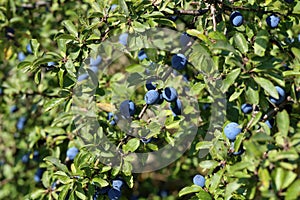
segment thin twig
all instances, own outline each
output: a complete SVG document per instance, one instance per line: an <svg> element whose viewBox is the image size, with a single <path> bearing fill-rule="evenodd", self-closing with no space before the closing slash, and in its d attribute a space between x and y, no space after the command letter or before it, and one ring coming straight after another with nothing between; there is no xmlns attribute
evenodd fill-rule
<svg viewBox="0 0 300 200"><path fill-rule="evenodd" d="M211 4L210 7L212 17L213 25L213 29L214 31L218 30L216 29L217 25L216 18L216 13L215 15L216 10L214 4Z"/></svg>
<svg viewBox="0 0 300 200"><path fill-rule="evenodd" d="M148 104L145 104L143 108L138 116L139 120L140 119L144 116L143 115L148 107Z"/></svg>
<svg viewBox="0 0 300 200"><path fill-rule="evenodd" d="M178 15L190 15L199 16L204 14L208 12L208 9L201 9L199 10L175 10L174 13Z"/></svg>

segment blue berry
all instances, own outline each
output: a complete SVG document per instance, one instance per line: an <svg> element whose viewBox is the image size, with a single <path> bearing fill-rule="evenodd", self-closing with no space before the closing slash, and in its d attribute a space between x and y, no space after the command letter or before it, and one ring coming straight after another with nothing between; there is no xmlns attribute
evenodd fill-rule
<svg viewBox="0 0 300 200"><path fill-rule="evenodd" d="M24 129L24 125L25 125L27 119L25 118L27 117L20 117L17 122L17 128L20 132L21 131Z"/></svg>
<svg viewBox="0 0 300 200"><path fill-rule="evenodd" d="M186 47L190 42L191 41L191 37L186 33L183 33L180 37L180 43L182 47Z"/></svg>
<svg viewBox="0 0 300 200"><path fill-rule="evenodd" d="M200 186L200 187L204 187L205 185L205 179L202 175L198 174L194 176L193 181L194 184Z"/></svg>
<svg viewBox="0 0 300 200"><path fill-rule="evenodd" d="M136 110L135 104L130 100L127 100L123 101L120 105L120 112L125 118L129 118L129 117L134 115Z"/></svg>
<svg viewBox="0 0 300 200"><path fill-rule="evenodd" d="M295 1L293 0L285 0L285 2L289 3L293 3Z"/></svg>
<svg viewBox="0 0 300 200"><path fill-rule="evenodd" d="M242 14L238 11L233 11L235 12L232 12L230 16L230 20L233 25L233 26L238 27L242 25L243 23L243 18Z"/></svg>
<svg viewBox="0 0 300 200"><path fill-rule="evenodd" d="M152 137L148 139L146 137L142 137L141 139L141 143L142 142L145 144L147 144L151 142L152 141Z"/></svg>
<svg viewBox="0 0 300 200"><path fill-rule="evenodd" d="M234 122L231 122L225 126L224 131L225 134L228 139L232 141L235 140L237 135L240 134L242 129L240 127L239 129L239 124L238 124Z"/></svg>
<svg viewBox="0 0 300 200"><path fill-rule="evenodd" d="M32 54L33 54L32 48L30 43L29 42L26 46L27 53Z"/></svg>
<svg viewBox="0 0 300 200"><path fill-rule="evenodd" d="M15 33L14 29L10 27L6 27L5 30L5 35L8 39L12 39L16 36L14 35Z"/></svg>
<svg viewBox="0 0 300 200"><path fill-rule="evenodd" d="M155 90L150 90L145 94L144 99L146 103L146 104L151 105L155 104L159 100L160 96L159 92Z"/></svg>
<svg viewBox="0 0 300 200"><path fill-rule="evenodd" d="M276 28L278 25L280 21L280 17L277 16L273 14L269 16L266 18L266 21L269 27L270 26L272 28Z"/></svg>
<svg viewBox="0 0 300 200"><path fill-rule="evenodd" d="M156 84L153 84L153 80L149 79L151 80L147 80L146 83L146 85L145 85L148 91L149 90L155 90L156 88Z"/></svg>
<svg viewBox="0 0 300 200"><path fill-rule="evenodd" d="M19 52L18 55L18 59L21 63L24 59L25 61L26 55L23 53L25 52Z"/></svg>
<svg viewBox="0 0 300 200"><path fill-rule="evenodd" d="M38 168L34 176L34 181L38 183L39 181L40 183L43 174L45 170L44 168Z"/></svg>
<svg viewBox="0 0 300 200"><path fill-rule="evenodd" d="M140 50L138 53L138 58L139 60L143 60L147 58L147 56L144 50Z"/></svg>
<svg viewBox="0 0 300 200"><path fill-rule="evenodd" d="M90 60L90 65L93 66L97 66L101 63L102 59L102 58L99 54L95 59L91 57Z"/></svg>
<svg viewBox="0 0 300 200"><path fill-rule="evenodd" d="M112 4L110 8L110 10L111 12L115 11L118 6L117 4Z"/></svg>
<svg viewBox="0 0 300 200"><path fill-rule="evenodd" d="M110 200L118 200L121 196L121 191L113 188L111 188L108 192L108 196Z"/></svg>
<svg viewBox="0 0 300 200"><path fill-rule="evenodd" d="M67 158L70 160L74 160L74 159L79 152L79 151L76 147L72 147L68 149L66 153Z"/></svg>
<svg viewBox="0 0 300 200"><path fill-rule="evenodd" d="M162 95L165 100L169 102L171 102L176 101L176 100L178 96L176 89L175 89L172 87L166 87L163 92Z"/></svg>
<svg viewBox="0 0 300 200"><path fill-rule="evenodd" d="M248 114L252 112L252 108L253 109L251 104L242 104L241 109L243 113Z"/></svg>
<svg viewBox="0 0 300 200"><path fill-rule="evenodd" d="M268 120L265 121L265 122L268 126L270 129L271 129L274 123L274 120L272 119Z"/></svg>
<svg viewBox="0 0 300 200"><path fill-rule="evenodd" d="M271 102L275 104L279 104L284 101L285 97L285 92L281 87L277 86L275 86L276 89L278 93L279 97L280 98L276 99L272 97L269 98Z"/></svg>
<svg viewBox="0 0 300 200"><path fill-rule="evenodd" d="M31 154L27 153L23 155L22 158L22 163L28 163L30 158L30 155Z"/></svg>
<svg viewBox="0 0 300 200"><path fill-rule="evenodd" d="M49 67L55 66L55 62L51 61L52 62L48 62L47 65Z"/></svg>
<svg viewBox="0 0 300 200"><path fill-rule="evenodd" d="M176 99L176 101L171 103L169 107L173 114L173 116L176 116L181 115L182 111L182 104L180 100L178 99Z"/></svg>
<svg viewBox="0 0 300 200"><path fill-rule="evenodd" d="M187 63L187 61L186 57L182 54L175 54L177 55L173 55L171 61L172 68L176 69L177 70L182 70L186 67Z"/></svg>
<svg viewBox="0 0 300 200"><path fill-rule="evenodd" d="M13 113L17 111L18 109L19 108L15 105L13 105L12 107L11 105L10 112L11 113Z"/></svg>
<svg viewBox="0 0 300 200"><path fill-rule="evenodd" d="M127 45L128 35L128 33L122 33L119 37L119 43L120 43L125 46Z"/></svg>
<svg viewBox="0 0 300 200"><path fill-rule="evenodd" d="M123 181L119 179L115 179L117 180L112 180L112 187L117 190L121 190L121 188L123 185Z"/></svg>
<svg viewBox="0 0 300 200"><path fill-rule="evenodd" d="M159 105L163 103L164 99L161 93L159 95L159 99L157 100L155 104L158 104Z"/></svg>
<svg viewBox="0 0 300 200"><path fill-rule="evenodd" d="M36 149L33 153L33 160L35 161L39 161L39 153Z"/></svg>
<svg viewBox="0 0 300 200"><path fill-rule="evenodd" d="M118 118L117 116L110 112L108 114L108 118L106 118L110 121L110 125L112 125L113 126L117 124Z"/></svg>

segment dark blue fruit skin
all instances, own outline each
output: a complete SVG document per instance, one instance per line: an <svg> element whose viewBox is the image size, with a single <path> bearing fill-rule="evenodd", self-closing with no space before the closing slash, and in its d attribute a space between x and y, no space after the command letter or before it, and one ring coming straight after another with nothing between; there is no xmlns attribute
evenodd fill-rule
<svg viewBox="0 0 300 200"><path fill-rule="evenodd" d="M289 3L293 3L295 1L293 0L285 0L285 2Z"/></svg>
<svg viewBox="0 0 300 200"><path fill-rule="evenodd" d="M30 43L29 42L26 46L27 53L32 54L33 54L32 48Z"/></svg>
<svg viewBox="0 0 300 200"><path fill-rule="evenodd" d="M14 113L14 112L18 111L18 107L16 105L12 105L14 106L11 106L10 111L10 113Z"/></svg>
<svg viewBox="0 0 300 200"><path fill-rule="evenodd" d="M134 103L130 100L129 103L129 113L132 117L135 113L136 107Z"/></svg>
<svg viewBox="0 0 300 200"><path fill-rule="evenodd" d="M275 86L276 89L279 95L279 99L276 99L272 97L269 98L271 102L277 105L278 104L282 103L285 99L285 93L284 89L278 86Z"/></svg>
<svg viewBox="0 0 300 200"><path fill-rule="evenodd" d="M21 52L18 53L18 57L17 55L19 61L22 62L24 59L25 61L26 55L25 56L24 52L21 51Z"/></svg>
<svg viewBox="0 0 300 200"><path fill-rule="evenodd" d="M270 120L266 120L265 122L271 130L271 128L272 128L274 123L274 119L268 119Z"/></svg>
<svg viewBox="0 0 300 200"><path fill-rule="evenodd" d="M72 147L68 149L66 153L67 158L70 160L74 160L74 159L79 152L79 151L76 147Z"/></svg>
<svg viewBox="0 0 300 200"><path fill-rule="evenodd" d="M43 174L45 170L44 168L38 168L34 176L34 181L36 182L40 182Z"/></svg>
<svg viewBox="0 0 300 200"><path fill-rule="evenodd" d="M151 90L155 90L156 88L156 84L153 84L152 80L147 80L145 85L148 91Z"/></svg>
<svg viewBox="0 0 300 200"><path fill-rule="evenodd" d="M128 35L128 33L122 33L119 37L119 43L120 43L125 46L127 45Z"/></svg>
<svg viewBox="0 0 300 200"><path fill-rule="evenodd" d="M180 100L178 99L176 99L176 101L171 103L169 107L173 114L174 117L175 115L175 117L182 114L182 104Z"/></svg>
<svg viewBox="0 0 300 200"><path fill-rule="evenodd" d="M162 94L164 99L169 102L171 102L176 101L176 100L178 96L176 89L172 87L166 87L163 92Z"/></svg>
<svg viewBox="0 0 300 200"><path fill-rule="evenodd" d="M107 193L110 189L110 188L111 187L107 186L102 188L97 187L94 195L93 196L93 200L97 200L99 196L99 195L103 195Z"/></svg>
<svg viewBox="0 0 300 200"><path fill-rule="evenodd" d="M119 179L114 179L116 180L112 180L112 187L115 189L120 191L124 183L123 181Z"/></svg>
<svg viewBox="0 0 300 200"><path fill-rule="evenodd" d="M159 99L154 103L158 105L159 105L163 103L164 101L164 99L161 93L159 95Z"/></svg>
<svg viewBox="0 0 300 200"><path fill-rule="evenodd" d="M97 66L101 63L102 59L102 58L99 54L95 59L91 57L90 60L90 65L93 66Z"/></svg>
<svg viewBox="0 0 300 200"><path fill-rule="evenodd" d="M110 112L109 111L107 119L110 121L110 125L114 126L115 125L117 124L118 118L117 116Z"/></svg>
<svg viewBox="0 0 300 200"><path fill-rule="evenodd" d="M150 105L154 105L159 100L160 96L159 92L155 90L150 90L145 94L144 99L146 103L146 104Z"/></svg>
<svg viewBox="0 0 300 200"><path fill-rule="evenodd" d="M17 126L16 124L18 131L22 131L24 129L24 125L25 125L27 119L25 118L27 117L20 117L17 122Z"/></svg>
<svg viewBox="0 0 300 200"><path fill-rule="evenodd" d="M229 140L233 141L235 140L237 135L241 133L241 128L239 128L239 124L238 124L235 122L231 122L225 126L224 131L224 132L226 136Z"/></svg>
<svg viewBox="0 0 300 200"><path fill-rule="evenodd" d="M14 29L10 27L6 27L5 30L5 35L8 39L12 39L16 36L14 35L15 33Z"/></svg>
<svg viewBox="0 0 300 200"><path fill-rule="evenodd" d="M129 118L129 117L134 115L136 110L135 104L130 100L127 100L123 101L120 105L120 112L123 117L128 118Z"/></svg>
<svg viewBox="0 0 300 200"><path fill-rule="evenodd" d="M186 67L187 63L187 61L186 57L182 54L175 54L177 55L173 55L171 61L172 68L178 70L182 70Z"/></svg>
<svg viewBox="0 0 300 200"><path fill-rule="evenodd" d="M22 159L22 163L24 163L24 164L29 162L30 158L30 153L27 153L23 155L21 161Z"/></svg>
<svg viewBox="0 0 300 200"><path fill-rule="evenodd" d="M235 12L232 12L230 16L230 20L233 25L233 26L238 27L242 25L243 23L243 18L242 14L238 11L233 11Z"/></svg>
<svg viewBox="0 0 300 200"><path fill-rule="evenodd" d="M242 104L241 109L243 113L248 114L252 112L253 108L251 104Z"/></svg>
<svg viewBox="0 0 300 200"><path fill-rule="evenodd" d="M108 196L110 200L118 200L121 196L121 191L117 190L113 188L111 188L108 192Z"/></svg>
<svg viewBox="0 0 300 200"><path fill-rule="evenodd" d="M202 175L198 174L194 176L193 178L193 182L196 186L197 185L201 187L204 187L205 185L205 179Z"/></svg>
<svg viewBox="0 0 300 200"><path fill-rule="evenodd" d="M148 139L146 137L142 137L141 139L141 143L142 142L145 144L147 144L151 142L152 141L152 137Z"/></svg>
<svg viewBox="0 0 300 200"><path fill-rule="evenodd" d="M182 47L186 47L192 39L187 33L183 33L180 37L180 43Z"/></svg>
<svg viewBox="0 0 300 200"><path fill-rule="evenodd" d="M139 60L143 60L147 58L147 56L144 50L140 50L138 53L138 58Z"/></svg>
<svg viewBox="0 0 300 200"><path fill-rule="evenodd" d="M272 28L276 28L278 25L280 21L280 17L277 16L273 14L269 16L266 18L266 21L269 27L270 26Z"/></svg>

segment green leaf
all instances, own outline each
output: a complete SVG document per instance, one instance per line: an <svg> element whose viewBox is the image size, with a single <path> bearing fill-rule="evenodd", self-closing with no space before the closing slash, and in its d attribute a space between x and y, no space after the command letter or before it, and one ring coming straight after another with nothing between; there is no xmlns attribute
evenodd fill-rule
<svg viewBox="0 0 300 200"><path fill-rule="evenodd" d="M62 22L63 25L68 31L70 33L75 37L77 38L78 37L78 33L77 29L73 23L73 22L69 20L66 20Z"/></svg>
<svg viewBox="0 0 300 200"><path fill-rule="evenodd" d="M53 164L55 166L60 170L66 173L70 172L69 171L66 165L62 164L60 160L58 158L50 156L49 156L45 158L44 159L44 160L49 162Z"/></svg>
<svg viewBox="0 0 300 200"><path fill-rule="evenodd" d="M51 99L45 103L44 108L46 112L58 106L65 101L65 98L53 98L55 99Z"/></svg>
<svg viewBox="0 0 300 200"><path fill-rule="evenodd" d="M37 39L31 39L30 41L35 58L36 57L38 57L39 51L38 52L40 45L40 44Z"/></svg>
<svg viewBox="0 0 300 200"><path fill-rule="evenodd" d="M225 200L227 200L231 199L232 196L235 191L240 188L241 184L240 185L237 181L233 181L235 182L232 182L226 185L225 196Z"/></svg>
<svg viewBox="0 0 300 200"><path fill-rule="evenodd" d="M46 191L42 189L39 189L31 193L30 198L33 199L40 199L41 196L46 193Z"/></svg>
<svg viewBox="0 0 300 200"><path fill-rule="evenodd" d="M234 83L236 79L239 75L241 71L241 69L239 68L232 70L226 77L222 82L223 83L221 87L221 91L224 93L227 92L228 88Z"/></svg>
<svg viewBox="0 0 300 200"><path fill-rule="evenodd" d="M129 16L129 13L127 5L125 1L126 0L118 0L120 7L126 15L127 16Z"/></svg>
<svg viewBox="0 0 300 200"><path fill-rule="evenodd" d="M214 168L220 163L214 160L206 160L201 162L200 161L199 165L201 168L208 169Z"/></svg>
<svg viewBox="0 0 300 200"><path fill-rule="evenodd" d="M265 52L267 48L269 39L269 32L268 34L267 30L261 30L257 33L254 45L254 53L259 56L261 56L261 57L265 55Z"/></svg>
<svg viewBox="0 0 300 200"><path fill-rule="evenodd" d="M285 200L297 200L299 198L300 194L300 186L299 188L300 183L300 179L296 180L296 181L292 183L290 187L288 187L285 198Z"/></svg>
<svg viewBox="0 0 300 200"><path fill-rule="evenodd" d="M290 125L289 115L286 110L282 110L282 111L277 113L276 118L277 124L276 122L279 131L282 135L287 136L287 135L289 131L289 123Z"/></svg>
<svg viewBox="0 0 300 200"><path fill-rule="evenodd" d="M258 105L259 101L259 92L258 90L251 87L247 87L247 89L245 93L245 97L248 103L256 105Z"/></svg>
<svg viewBox="0 0 300 200"><path fill-rule="evenodd" d="M200 191L203 190L200 186L194 185L186 187L185 187L179 191L179 197L192 193L195 193Z"/></svg>
<svg viewBox="0 0 300 200"><path fill-rule="evenodd" d="M236 33L233 38L234 39L234 43L235 45L243 54L248 52L248 45L247 41L242 33Z"/></svg>
<svg viewBox="0 0 300 200"><path fill-rule="evenodd" d="M241 95L244 90L244 88L239 89L241 88L237 88L234 93L230 96L229 101L230 102L234 101L235 100Z"/></svg>
<svg viewBox="0 0 300 200"><path fill-rule="evenodd" d="M126 145L123 145L123 149L125 153L132 152L133 152L138 149L138 148L140 144L140 140L137 138L132 138L134 139L130 139L127 143Z"/></svg>
<svg viewBox="0 0 300 200"><path fill-rule="evenodd" d="M99 177L96 177L92 179L92 182L97 183L100 187L104 187L109 185L109 183L105 180Z"/></svg>
<svg viewBox="0 0 300 200"><path fill-rule="evenodd" d="M75 73L76 71L75 67L71 59L68 59L68 60L65 65L65 67L67 71L71 76L72 77L74 77L75 79L76 75Z"/></svg>
<svg viewBox="0 0 300 200"><path fill-rule="evenodd" d="M212 198L210 194L203 190L201 190L195 195L197 196L199 200L203 200L201 199L206 200L211 200Z"/></svg>
<svg viewBox="0 0 300 200"><path fill-rule="evenodd" d="M254 77L255 82L259 85L265 90L269 93L269 95L275 98L276 99L280 98L279 97L279 95L275 87L272 82L267 79L260 77Z"/></svg>
<svg viewBox="0 0 300 200"><path fill-rule="evenodd" d="M58 171L53 174L56 178L57 177L58 180L64 184L67 184L72 182L73 181L65 172L61 171Z"/></svg>
<svg viewBox="0 0 300 200"><path fill-rule="evenodd" d="M27 67L30 67L31 66L31 62L27 61L22 61L24 62L20 62L17 67L19 68L17 69L23 69Z"/></svg>
<svg viewBox="0 0 300 200"><path fill-rule="evenodd" d="M296 58L300 61L300 49L293 47L291 49Z"/></svg>

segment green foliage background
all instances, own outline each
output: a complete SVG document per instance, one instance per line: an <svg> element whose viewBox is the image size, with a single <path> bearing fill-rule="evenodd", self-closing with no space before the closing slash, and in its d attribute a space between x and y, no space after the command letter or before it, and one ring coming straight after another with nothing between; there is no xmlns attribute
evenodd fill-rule
<svg viewBox="0 0 300 200"><path fill-rule="evenodd" d="M56 0L50 1L0 0L0 26L1 30L0 43L0 84L1 88L0 105L0 189L0 199L67 199L92 199L96 186L103 187L111 184L111 180L121 176L126 182L121 199L128 199L134 194L140 199L161 199L159 191L168 190L168 199L298 199L300 195L299 163L300 141L300 109L299 104L300 82L300 1L289 4L283 0L233 1L200 1L196 3L186 0L167 1L114 0ZM198 99L201 121L196 137L188 151L179 159L167 167L155 172L140 174L131 174L129 161L125 163L117 169L99 163L97 156L86 150L84 144L76 134L72 118L72 94L79 68L88 57L96 54L98 45L107 39L124 32L135 33L154 27L167 27L192 36L199 44L190 58L188 68L189 86ZM203 105L214 103L218 98L210 89L210 84L221 84L220 90L227 98L226 122L235 121L242 125L243 133L238 136L234 148L236 152L242 145L246 152L239 156L233 156L229 141L222 132L222 127L216 128L213 133L215 137L212 141L203 141L208 129L211 112L217 112L212 108L204 109ZM122 150L140 151L146 147L151 150L155 150L159 147L154 142L146 145L138 142L123 141L125 134L115 127L110 126L107 120L107 112L111 109L104 106L98 110L103 133L111 135L116 145L122 141ZM110 103L111 93L121 87L116 81L126 70L130 72L124 61L124 66L115 67L110 73L98 75L99 83L96 98L101 104ZM170 64L170 52L154 52L149 49L149 57L158 64ZM269 95L276 96L276 84L285 89L287 98L281 105L275 105L269 102ZM228 19L232 10L239 10L243 15L245 21L241 27L233 27ZM81 148L72 165L65 164L65 151L72 146ZM216 8L215 16L217 23L214 31L213 16L210 9L199 16L192 14L183 14L180 10L204 10L211 5ZM280 16L281 20L278 28L270 29L264 20L272 12ZM199 72L209 65L205 62L211 62L218 73L218 77L208 77ZM192 178L198 172L206 177L206 184L204 189L192 184ZM260 109L247 116L241 112L240 107L244 103L257 105ZM163 134L159 132L155 135L166 143L172 143L171 130L166 130ZM40 183L35 183L33 177L38 167L47 168ZM16 126L18 119L23 116L27 118L24 130L18 130ZM143 89L134 97L139 108L143 106ZM128 53L128 60L138 62L137 51ZM21 162L22 156L29 152L31 159L27 165ZM271 129L263 122L267 119L275 118L275 123ZM22 51L26 54L26 59L21 63L17 58L17 54ZM209 154L203 158L199 158L198 153L209 148ZM34 150L39 151L40 156L38 162L32 159ZM57 180L61 182L55 190L51 190L51 184ZM33 54L27 53L26 46L29 42L32 46ZM7 27L14 28L14 33L7 36ZM20 108L15 112L9 112L13 104ZM170 117L170 124L176 126L177 119ZM116 10L109 10L112 4L118 4ZM51 61L56 62L51 67L46 64ZM171 20L171 16L178 16L177 21ZM211 82L208 78L214 78L219 81ZM173 84L178 84L178 80L173 80ZM98 199L107 199L106 195Z"/></svg>

